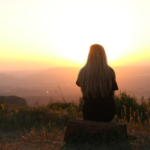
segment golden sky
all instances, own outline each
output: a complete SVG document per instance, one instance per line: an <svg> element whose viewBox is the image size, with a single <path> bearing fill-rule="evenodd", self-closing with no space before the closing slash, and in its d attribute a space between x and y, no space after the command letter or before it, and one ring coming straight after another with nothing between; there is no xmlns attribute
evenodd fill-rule
<svg viewBox="0 0 150 150"><path fill-rule="evenodd" d="M88 53L90 45L96 43L103 45L106 51L108 61L111 66L129 65L150 65L150 0L0 0L0 71L13 70L20 70L43 69L54 67L71 66L81 66L85 63Z"/></svg>

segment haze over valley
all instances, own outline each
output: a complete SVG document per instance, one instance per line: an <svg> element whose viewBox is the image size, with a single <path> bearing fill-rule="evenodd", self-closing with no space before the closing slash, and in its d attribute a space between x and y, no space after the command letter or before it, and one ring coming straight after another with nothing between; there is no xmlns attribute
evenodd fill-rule
<svg viewBox="0 0 150 150"><path fill-rule="evenodd" d="M30 105L34 105L37 101L39 105L46 104L51 101L53 101L57 100L62 101L62 96L61 91L66 101L75 101L78 105L78 101L81 96L81 92L79 87L75 84L78 74L78 73L81 68L77 67L58 67L56 68L51 68L43 70L23 71L0 72L0 95L8 96L13 95L21 97L26 99L29 106ZM116 67L112 67L114 70L116 74L116 79L119 89L115 94L119 94L121 89L121 91L126 91L128 95L129 94L134 95L136 96L139 103L142 96L144 96L147 101L149 96L150 98L150 66L135 66L137 67L131 66L120 66Z"/></svg>

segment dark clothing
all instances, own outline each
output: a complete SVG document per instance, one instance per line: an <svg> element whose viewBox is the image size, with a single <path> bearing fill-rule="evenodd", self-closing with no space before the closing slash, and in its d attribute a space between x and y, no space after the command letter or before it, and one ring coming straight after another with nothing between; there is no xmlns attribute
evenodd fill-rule
<svg viewBox="0 0 150 150"><path fill-rule="evenodd" d="M101 114L95 113L86 113L82 112L83 118L83 119L88 120L96 121L109 122L114 118L115 114L114 113L104 116L105 115L101 116Z"/></svg>
<svg viewBox="0 0 150 150"><path fill-rule="evenodd" d="M83 115L83 119L90 120L101 121L108 122L112 120L116 113L116 105L115 105L113 92L116 90L118 90L118 87L116 82L114 78L114 80L112 86L112 91L108 97L104 98L101 96L100 96L96 98L87 98L87 97L83 95L84 104L83 105L82 109ZM76 84L79 86L80 86L77 80Z"/></svg>

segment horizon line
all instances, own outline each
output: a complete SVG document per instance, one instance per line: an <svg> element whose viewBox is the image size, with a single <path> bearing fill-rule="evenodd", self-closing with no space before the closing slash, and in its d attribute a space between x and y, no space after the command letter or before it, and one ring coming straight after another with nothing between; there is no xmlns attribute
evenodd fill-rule
<svg viewBox="0 0 150 150"><path fill-rule="evenodd" d="M28 69L20 70L8 70L0 71L0 73L9 72L14 72L27 71L38 71L50 69L57 68L81 68L85 65L81 66L66 66L60 67L62 66L58 67L53 67L38 69L33 70L35 69L31 69L27 70ZM150 67L150 65L137 65L139 66L135 65L108 65L111 67Z"/></svg>

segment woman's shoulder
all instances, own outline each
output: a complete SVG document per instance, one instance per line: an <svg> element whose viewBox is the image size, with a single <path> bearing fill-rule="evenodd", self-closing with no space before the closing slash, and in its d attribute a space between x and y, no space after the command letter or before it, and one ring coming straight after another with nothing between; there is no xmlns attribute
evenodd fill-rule
<svg viewBox="0 0 150 150"><path fill-rule="evenodd" d="M114 69L113 68L109 66L110 69L113 73L114 71Z"/></svg>
<svg viewBox="0 0 150 150"><path fill-rule="evenodd" d="M78 77L82 75L85 71L85 67L83 67L79 70L78 75Z"/></svg>
<svg viewBox="0 0 150 150"><path fill-rule="evenodd" d="M83 67L78 71L81 72L84 70L85 70L85 66Z"/></svg>
<svg viewBox="0 0 150 150"><path fill-rule="evenodd" d="M115 81L116 77L115 72L113 68L109 66L110 69L112 73L113 78Z"/></svg>
<svg viewBox="0 0 150 150"><path fill-rule="evenodd" d="M110 69L115 76L115 72L113 68L109 66Z"/></svg>

